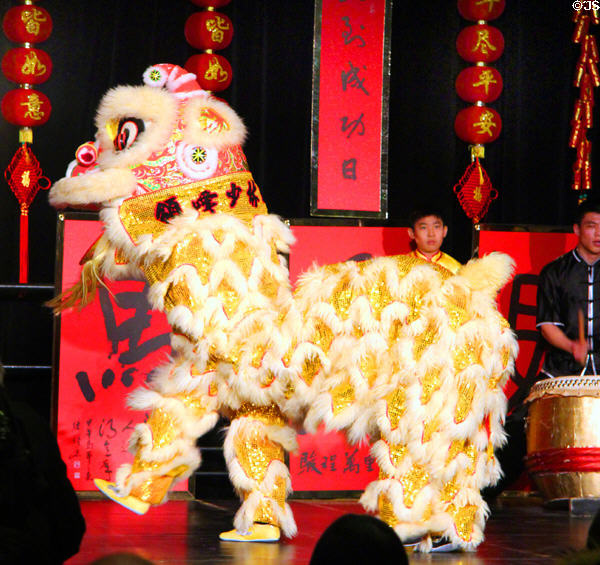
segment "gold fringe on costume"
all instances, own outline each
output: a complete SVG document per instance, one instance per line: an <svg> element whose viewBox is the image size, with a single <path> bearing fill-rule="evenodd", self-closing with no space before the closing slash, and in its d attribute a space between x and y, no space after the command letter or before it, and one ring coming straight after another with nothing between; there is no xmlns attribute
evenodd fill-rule
<svg viewBox="0 0 600 565"><path fill-rule="evenodd" d="M106 250L93 258L86 261L82 266L80 280L71 287L45 303L46 306L53 309L54 315L58 315L62 312L70 308L76 307L80 310L92 302L95 298L98 286L102 285L110 291L102 278L100 271L100 267L104 261Z"/></svg>

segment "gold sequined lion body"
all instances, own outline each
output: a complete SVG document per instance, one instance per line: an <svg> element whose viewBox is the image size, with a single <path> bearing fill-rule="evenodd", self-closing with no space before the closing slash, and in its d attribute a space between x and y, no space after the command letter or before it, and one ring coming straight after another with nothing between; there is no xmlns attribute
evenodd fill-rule
<svg viewBox="0 0 600 565"><path fill-rule="evenodd" d="M478 491L501 475L493 450L505 440L502 427L506 402L502 388L512 369L517 342L495 305L496 293L511 277L512 261L499 253L466 264L457 275L409 256L390 257L311 268L292 292L283 254L294 241L289 228L277 217L269 214L240 147L246 133L240 118L225 104L200 89L192 76L175 65L156 65L146 70L143 87L119 87L108 92L97 111L97 143L83 146L67 177L54 184L49 198L56 207L98 205L105 232L86 257L80 284L56 302L62 309L87 300L97 278L145 277L152 307L165 312L172 329L172 356L147 386L132 393L130 407L152 412L147 422L137 425L129 443L134 463L120 467L114 488L98 482L105 493L138 512L163 501L172 482L188 478L201 462L195 441L214 426L222 414L231 420L223 447L231 479L242 500L230 539L266 539L258 530L265 523L291 537L297 529L286 498L292 486L283 455L297 447L292 421L314 431L321 422L329 429L344 430L353 442L369 437L381 474L366 490L360 501L394 528L403 539L423 535L421 550L431 549L431 534L444 535L466 549L481 543L487 508Z"/></svg>

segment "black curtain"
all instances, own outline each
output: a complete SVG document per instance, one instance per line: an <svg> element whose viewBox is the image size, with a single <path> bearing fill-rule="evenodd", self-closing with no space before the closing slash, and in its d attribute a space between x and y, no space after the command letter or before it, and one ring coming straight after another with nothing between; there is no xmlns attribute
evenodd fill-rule
<svg viewBox="0 0 600 565"><path fill-rule="evenodd" d="M574 150L568 148L569 122L577 91L571 84L579 48L570 41L573 29L570 2L537 3L524 0L508 0L505 12L494 24L504 33L506 48L496 65L504 77L504 92L494 105L504 121L501 138L487 146L484 165L500 195L491 205L486 222L568 225L576 197L569 189ZM452 126L457 112L466 105L455 95L454 80L465 65L454 48L457 34L465 25L452 0L407 2L396 0L393 10L392 62L390 83L389 188L390 222L403 223L413 207L432 200L447 213L450 228L446 249L462 261L469 257L471 245L471 226L451 190L470 161L465 144L457 139ZM222 95L244 119L250 134L244 150L270 210L285 217L309 217L311 92L314 4L309 0L234 0L222 10L233 19L235 32L233 44L224 52L234 67L233 85ZM94 113L103 92L117 84L139 84L145 67L158 62L184 63L196 51L186 43L183 33L186 18L198 8L186 0L114 0L90 1L39 1L51 13L55 27L49 40L39 45L51 55L55 68L49 81L39 87L52 101L53 113L49 123L34 130L34 149L49 180L60 179L79 144L92 138ZM31 281L52 283L54 276L56 215L42 191L33 203L30 218ZM0 282L16 282L18 271L18 206L6 183L0 194L0 255L2 262ZM17 128L1 120L0 165L5 168L17 147ZM589 136L593 143L594 171L598 170L598 123ZM0 76L0 96L15 86ZM3 54L13 45L3 35L0 40ZM1 13L17 3L0 0Z"/></svg>

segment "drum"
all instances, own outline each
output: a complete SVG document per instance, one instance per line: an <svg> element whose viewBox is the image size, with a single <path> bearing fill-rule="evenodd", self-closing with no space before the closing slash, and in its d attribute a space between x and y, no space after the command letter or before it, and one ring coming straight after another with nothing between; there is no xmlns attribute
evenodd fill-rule
<svg viewBox="0 0 600 565"><path fill-rule="evenodd" d="M527 446L526 467L546 501L573 498L600 497L600 377L569 376L541 380L533 386L526 400L529 404L529 412L526 426Z"/></svg>

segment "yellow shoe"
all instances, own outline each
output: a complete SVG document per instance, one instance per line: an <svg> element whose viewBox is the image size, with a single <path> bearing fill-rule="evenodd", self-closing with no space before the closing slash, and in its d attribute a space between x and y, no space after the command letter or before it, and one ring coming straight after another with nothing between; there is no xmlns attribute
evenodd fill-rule
<svg viewBox="0 0 600 565"><path fill-rule="evenodd" d="M255 523L247 533L241 532L234 529L220 534L219 539L224 541L247 542L277 542L280 538L280 530L277 526L266 524Z"/></svg>
<svg viewBox="0 0 600 565"><path fill-rule="evenodd" d="M150 504L130 495L124 497L118 496L114 489L115 484L101 479L97 478L94 479L94 483L101 492L109 498L126 508L139 515L143 515L148 511Z"/></svg>

